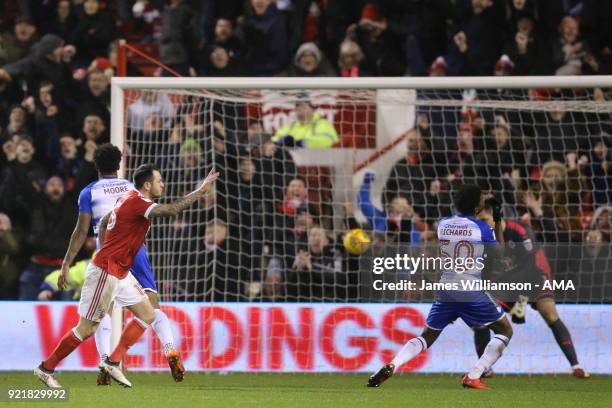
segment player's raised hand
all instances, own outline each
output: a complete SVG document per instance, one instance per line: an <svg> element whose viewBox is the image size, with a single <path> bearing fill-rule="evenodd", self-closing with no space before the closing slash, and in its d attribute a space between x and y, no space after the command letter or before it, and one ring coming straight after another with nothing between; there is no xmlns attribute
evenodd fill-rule
<svg viewBox="0 0 612 408"><path fill-rule="evenodd" d="M216 181L219 177L220 173L218 172L213 168L204 180L202 184L199 189L199 192L203 194L206 193L210 192L215 184Z"/></svg>
<svg viewBox="0 0 612 408"><path fill-rule="evenodd" d="M492 216L495 223L499 223L502 220L503 216L502 205L498 199L492 196L486 200L486 204L491 207L492 211Z"/></svg>

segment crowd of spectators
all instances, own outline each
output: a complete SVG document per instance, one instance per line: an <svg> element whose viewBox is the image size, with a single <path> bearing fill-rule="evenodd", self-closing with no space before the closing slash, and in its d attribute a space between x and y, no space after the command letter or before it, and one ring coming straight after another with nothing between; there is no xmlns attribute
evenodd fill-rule
<svg viewBox="0 0 612 408"><path fill-rule="evenodd" d="M612 31L606 19L612 12L612 6L606 0L349 0L205 0L61 0L42 2L8 0L3 3L0 21L0 66L9 65L3 73L4 78L27 70L32 72L34 82L47 79L62 87L70 85L66 67L82 80L92 63L104 72L116 65L113 44L119 36L158 47L161 62L183 76L361 76L492 75L496 74L545 75L607 74L611 72Z"/></svg>
<svg viewBox="0 0 612 408"><path fill-rule="evenodd" d="M76 217L76 197L80 189L97 177L92 158L97 145L109 141L110 80L117 68L117 40L122 37L157 47L161 63L183 76L319 76L571 75L612 73L612 28L605 17L612 15L612 3L604 0L374 0L206 0L61 0L42 2L6 0L0 4L0 288L0 298L38 299L46 277L60 266ZM531 224L542 242L586 243L579 268L607 272L612 219L609 115L575 112L477 112L470 116L422 108L413 130L406 135L407 156L393 167L383 192L383 208L375 208L369 189L376 175L368 173L355 201L340 214L329 205L330 192L310 184L294 163L289 150L295 147L328 148L339 140L338 131L306 101L296 106L297 121L268 136L259 121L238 121L246 115L231 103L206 124L199 119L208 107L189 102L190 110L179 106L163 93L145 92L128 107L129 153L158 158L167 178L168 197L177 197L193 188L213 163L223 174L215 196L175 222L154 227L151 235L158 276L170 279L166 290L182 299L359 300L359 259L346 253L334 217L343 217L345 228L366 227L378 243L406 244L431 241L436 219L450 212L452 191L459 183L476 182L503 200L505 214ZM604 89L584 90L580 98L604 101L611 99ZM90 242L79 258L88 259L95 244ZM140 67L128 63L130 75L141 75ZM354 216L357 209L368 219L364 226ZM489 98L518 98L501 92Z"/></svg>

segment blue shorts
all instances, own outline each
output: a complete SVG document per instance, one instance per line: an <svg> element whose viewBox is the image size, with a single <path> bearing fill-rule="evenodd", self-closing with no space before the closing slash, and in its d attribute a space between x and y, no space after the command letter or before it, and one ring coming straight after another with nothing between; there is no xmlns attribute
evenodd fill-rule
<svg viewBox="0 0 612 408"><path fill-rule="evenodd" d="M145 246L143 245L136 255L131 269L130 270L132 274L140 284L144 290L157 293L157 287L150 262L149 261L148 254Z"/></svg>
<svg viewBox="0 0 612 408"><path fill-rule="evenodd" d="M438 330L442 330L449 324L460 318L470 327L474 328L488 325L502 318L505 315L502 309L485 291L472 291L468 292L460 292L457 297L457 292L438 292L435 300L427 317L426 326L432 329Z"/></svg>

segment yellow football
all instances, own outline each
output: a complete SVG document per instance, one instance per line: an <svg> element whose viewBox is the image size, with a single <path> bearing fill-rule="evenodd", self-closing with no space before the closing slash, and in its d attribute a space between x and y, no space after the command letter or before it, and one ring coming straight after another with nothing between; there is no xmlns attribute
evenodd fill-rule
<svg viewBox="0 0 612 408"><path fill-rule="evenodd" d="M369 247L371 240L368 234L364 230L360 228L356 228L348 231L343 238L343 243L346 250L351 254L356 255L360 255L366 252Z"/></svg>

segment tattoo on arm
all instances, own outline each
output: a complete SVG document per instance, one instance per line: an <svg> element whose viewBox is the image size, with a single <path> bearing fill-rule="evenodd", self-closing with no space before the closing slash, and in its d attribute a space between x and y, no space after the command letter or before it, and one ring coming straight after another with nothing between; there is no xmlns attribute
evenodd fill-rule
<svg viewBox="0 0 612 408"><path fill-rule="evenodd" d="M151 211L149 215L150 218L165 217L172 217L177 215L189 207L196 201L201 198L204 194L197 190L171 203L167 204L161 204L154 207Z"/></svg>
<svg viewBox="0 0 612 408"><path fill-rule="evenodd" d="M213 169L212 168L208 175L198 189L178 200L172 203L168 204L157 205L151 209L149 216L150 218L161 217L169 217L176 216L208 193L213 187L215 182L220 174Z"/></svg>

